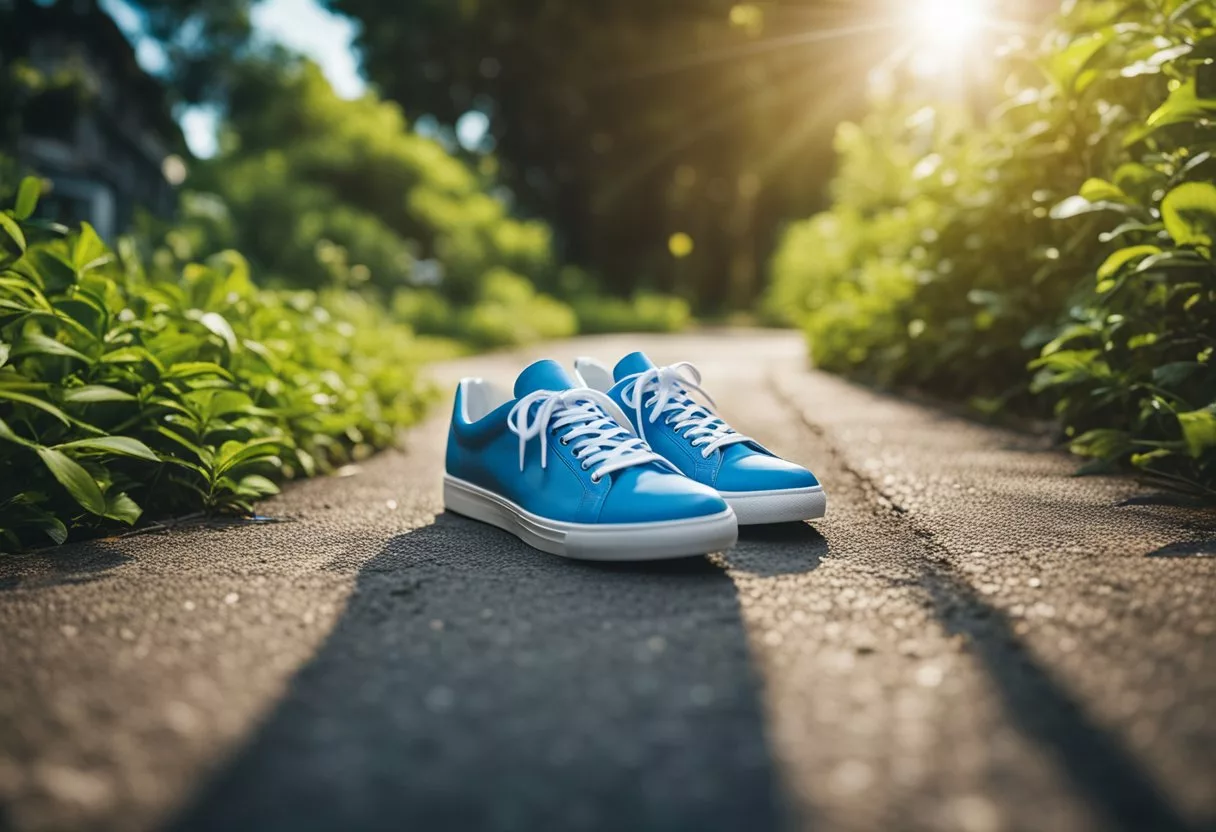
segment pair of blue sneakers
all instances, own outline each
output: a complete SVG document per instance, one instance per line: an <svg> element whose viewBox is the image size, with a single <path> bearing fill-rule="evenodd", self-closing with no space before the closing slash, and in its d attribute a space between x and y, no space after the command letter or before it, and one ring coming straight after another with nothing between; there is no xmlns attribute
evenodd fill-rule
<svg viewBox="0 0 1216 832"><path fill-rule="evenodd" d="M577 559L612 561L649 560L688 556L727 549L736 543L739 525L800 521L823 517L827 505L823 489L811 471L780 458L736 430L691 396L696 392L712 402L700 386L700 373L689 362L658 368L641 352L624 357L612 370L590 358L577 359L574 379L554 360L541 360L522 370L510 395L479 378L465 378L457 389L446 454L444 497L446 509L500 527L540 550Z"/></svg>

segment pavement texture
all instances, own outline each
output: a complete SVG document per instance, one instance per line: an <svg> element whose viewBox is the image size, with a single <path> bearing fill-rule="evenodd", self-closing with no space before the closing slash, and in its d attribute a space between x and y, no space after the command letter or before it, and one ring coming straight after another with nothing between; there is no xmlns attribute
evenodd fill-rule
<svg viewBox="0 0 1216 832"><path fill-rule="evenodd" d="M535 552L505 533L442 511L440 482L447 405L409 434L406 449L365 461L353 475L301 483L261 508L277 522L202 524L0 560L0 830L903 830L1143 831L1216 829L1216 516L1147 495L1128 479L1071 477L1076 463L1036 438L973 423L806 370L802 342L791 333L726 332L667 337L586 339L439 365L433 372L446 387L466 373L508 381L532 357L592 354L611 361L640 344L660 362L690 359L700 366L724 416L772 448L817 470L829 491L829 516L818 524L745 529L735 549L701 558L645 566L580 564Z"/></svg>

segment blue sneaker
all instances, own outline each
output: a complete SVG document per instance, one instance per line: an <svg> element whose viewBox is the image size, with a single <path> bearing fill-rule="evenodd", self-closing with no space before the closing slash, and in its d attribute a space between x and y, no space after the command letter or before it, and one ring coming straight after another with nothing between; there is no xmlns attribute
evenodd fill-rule
<svg viewBox="0 0 1216 832"><path fill-rule="evenodd" d="M711 397L700 387L701 375L693 365L685 361L668 367L657 368L642 352L626 355L612 371L592 358L580 358L575 363L577 378L588 387L606 393L625 409L639 436L690 478L716 489L734 510L740 525L800 521L822 518L826 510L826 496L817 478L808 469L780 458L749 437L734 430L709 407L695 402L690 393L698 393L713 405Z"/></svg>
<svg viewBox="0 0 1216 832"><path fill-rule="evenodd" d="M716 492L685 477L634 433L626 416L611 398L599 391L578 388L558 363L546 359L528 366L517 379L512 397L480 379L462 379L457 390L446 455L444 501L446 509L503 528L541 551L579 559L609 561L649 560L702 554L733 547L738 533L734 512Z"/></svg>

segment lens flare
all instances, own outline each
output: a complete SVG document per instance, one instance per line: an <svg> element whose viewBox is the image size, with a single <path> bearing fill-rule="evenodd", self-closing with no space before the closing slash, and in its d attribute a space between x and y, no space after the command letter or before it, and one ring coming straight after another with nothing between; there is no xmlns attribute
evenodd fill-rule
<svg viewBox="0 0 1216 832"><path fill-rule="evenodd" d="M958 49L967 45L984 26L988 5L982 0L922 0L912 4L915 26L930 46L945 49Z"/></svg>
<svg viewBox="0 0 1216 832"><path fill-rule="evenodd" d="M914 42L911 64L918 75L934 75L957 63L976 46L976 42L989 22L990 0L915 0L904 5L907 26Z"/></svg>

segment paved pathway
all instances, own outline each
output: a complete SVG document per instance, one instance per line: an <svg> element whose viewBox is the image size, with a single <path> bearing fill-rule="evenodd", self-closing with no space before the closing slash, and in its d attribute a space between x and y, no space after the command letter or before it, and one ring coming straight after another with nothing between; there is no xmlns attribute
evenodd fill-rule
<svg viewBox="0 0 1216 832"><path fill-rule="evenodd" d="M200 527L95 543L0 562L0 829L349 830L769 830L1160 830L1213 828L1216 801L1216 517L1144 499L1130 481L1070 477L1074 462L1021 435L983 427L805 371L800 340L789 333L728 333L642 339L657 360L694 359L732 422L782 453L812 465L830 489L829 517L821 524L747 530L735 550L708 558L645 566L579 564L537 554L504 533L441 512L439 484L446 407L409 434L408 452L380 455L350 477L304 482L262 509L282 522ZM543 354L619 356L638 340L614 336L458 362L435 369L446 385L464 372L509 380L526 359Z"/></svg>

